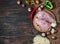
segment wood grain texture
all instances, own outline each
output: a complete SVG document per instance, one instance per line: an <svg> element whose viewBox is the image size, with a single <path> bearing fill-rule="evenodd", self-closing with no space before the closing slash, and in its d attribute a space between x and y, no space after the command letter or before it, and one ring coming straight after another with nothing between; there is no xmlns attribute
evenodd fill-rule
<svg viewBox="0 0 60 44"><path fill-rule="evenodd" d="M33 25L32 24L32 23L29 18L29 14L30 14L27 10L28 7L32 7L28 5L27 7L27 4L25 8L20 7L22 6L20 5L18 5L16 4L17 0L0 0L0 44L32 44L32 40L35 35L40 34L41 34L41 33L34 29ZM60 27L60 23L59 25L60 21L59 23L60 19L60 8L59 10L60 6L59 3L60 5L60 0L54 0L52 1L54 4L55 5L53 10L52 11L55 15L57 19L58 23L59 22L57 27L56 28L58 31L59 32L55 34L58 38L58 39L54 41L55 40L51 41L52 43L53 44L60 44L59 40L60 42L60 29L59 31ZM24 0L21 0L23 4L24 2L25 4ZM50 36L50 38L51 38L51 37Z"/></svg>

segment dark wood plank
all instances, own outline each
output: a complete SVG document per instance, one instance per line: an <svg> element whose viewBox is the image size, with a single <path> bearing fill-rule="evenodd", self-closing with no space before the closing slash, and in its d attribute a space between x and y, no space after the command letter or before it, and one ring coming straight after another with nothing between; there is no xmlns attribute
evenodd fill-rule
<svg viewBox="0 0 60 44"><path fill-rule="evenodd" d="M24 8L21 7L21 5L17 5L16 2L18 0L0 0L0 43L3 44L32 44L32 40L35 35L40 34L37 30L35 30L33 26L31 21L30 20L29 16L30 14L27 10L28 7L33 7L31 6L27 5L29 6L25 5L27 6ZM57 19L57 20L60 24L60 8L59 10L60 6L60 1L58 0L54 0L51 2L55 3L53 4L57 6L55 7L54 5L54 9L52 11L55 15ZM60 44L59 40L60 42L60 33L59 35L60 31L59 28L60 30L60 25L59 23L56 29L58 30L58 33L54 34L59 38L55 41L51 41L52 43L53 44ZM20 0L24 3L25 3L24 0Z"/></svg>

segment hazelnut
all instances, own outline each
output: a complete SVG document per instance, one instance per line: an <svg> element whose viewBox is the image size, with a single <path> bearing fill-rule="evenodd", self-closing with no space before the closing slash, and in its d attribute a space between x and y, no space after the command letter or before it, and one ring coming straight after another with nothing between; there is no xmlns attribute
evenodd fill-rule
<svg viewBox="0 0 60 44"><path fill-rule="evenodd" d="M36 4L39 4L39 1L37 0L35 0Z"/></svg>
<svg viewBox="0 0 60 44"><path fill-rule="evenodd" d="M16 2L18 3L17 4L19 5L21 2L20 0Z"/></svg>
<svg viewBox="0 0 60 44"><path fill-rule="evenodd" d="M54 40L56 39L56 36L53 36L51 37L53 41Z"/></svg>
<svg viewBox="0 0 60 44"><path fill-rule="evenodd" d="M22 7L25 7L24 3L23 5L22 3Z"/></svg>
<svg viewBox="0 0 60 44"><path fill-rule="evenodd" d="M48 32L47 31L47 35L50 35L52 33Z"/></svg>

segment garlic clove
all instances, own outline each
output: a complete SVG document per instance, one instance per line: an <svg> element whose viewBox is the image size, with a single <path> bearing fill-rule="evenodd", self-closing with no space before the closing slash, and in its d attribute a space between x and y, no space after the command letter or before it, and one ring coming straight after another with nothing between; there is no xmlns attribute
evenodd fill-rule
<svg viewBox="0 0 60 44"><path fill-rule="evenodd" d="M47 35L44 33L40 34L44 37Z"/></svg>
<svg viewBox="0 0 60 44"><path fill-rule="evenodd" d="M41 11L41 7L40 8L39 6L38 11Z"/></svg>
<svg viewBox="0 0 60 44"><path fill-rule="evenodd" d="M55 22L51 23L52 28L53 27L56 27L58 25L56 24L58 23Z"/></svg>
<svg viewBox="0 0 60 44"><path fill-rule="evenodd" d="M51 33L52 34L53 34L57 31L56 30L52 28Z"/></svg>
<svg viewBox="0 0 60 44"><path fill-rule="evenodd" d="M28 12L31 12L32 11L31 8L28 8Z"/></svg>

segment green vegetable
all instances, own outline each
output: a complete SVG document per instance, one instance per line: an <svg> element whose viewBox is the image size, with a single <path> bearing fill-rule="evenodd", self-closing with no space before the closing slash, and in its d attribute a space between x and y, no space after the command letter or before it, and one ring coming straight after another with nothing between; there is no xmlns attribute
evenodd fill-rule
<svg viewBox="0 0 60 44"><path fill-rule="evenodd" d="M49 10L52 10L53 8L53 7L52 3L48 0L46 0L46 3L44 5L45 8Z"/></svg>

